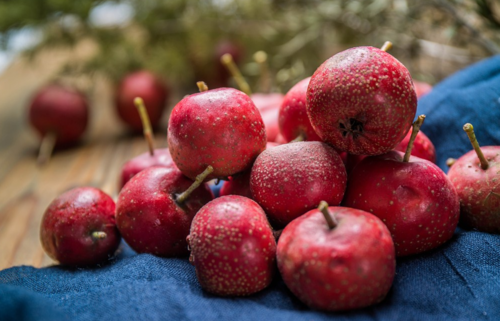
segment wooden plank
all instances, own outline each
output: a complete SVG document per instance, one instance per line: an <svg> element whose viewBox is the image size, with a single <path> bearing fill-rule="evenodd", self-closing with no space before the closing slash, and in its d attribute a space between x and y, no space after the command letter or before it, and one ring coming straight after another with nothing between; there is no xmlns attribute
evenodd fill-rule
<svg viewBox="0 0 500 321"><path fill-rule="evenodd" d="M107 79L99 76L92 80L92 88L89 88L89 101L91 114L90 125L82 141L79 145L69 149L56 151L46 166L36 167L36 159L39 139L29 125L26 118L28 105L35 90L54 76L64 63L70 59L81 59L91 51L91 45L83 43L73 52L49 52L40 57L39 63L29 64L23 59L17 61L0 76L0 87L2 91L0 98L0 127L2 131L0 138L0 269L23 264L39 267L55 264L44 252L39 240L39 228L45 210L52 200L66 190L79 186L94 186L109 194L116 200L119 191L118 183L121 167L130 158L147 151L146 144L141 136L131 136L115 114L112 97L113 88ZM157 133L155 138L157 148L164 148L166 144L166 134L164 130ZM162 120L166 123L169 112Z"/></svg>

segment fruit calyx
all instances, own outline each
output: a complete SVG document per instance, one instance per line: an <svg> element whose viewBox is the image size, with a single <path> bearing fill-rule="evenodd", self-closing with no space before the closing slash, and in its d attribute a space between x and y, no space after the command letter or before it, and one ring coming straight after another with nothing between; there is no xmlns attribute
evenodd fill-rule
<svg viewBox="0 0 500 321"><path fill-rule="evenodd" d="M93 233L92 231L91 237L95 240L103 239L107 237L107 234L105 232L101 231L94 231Z"/></svg>
<svg viewBox="0 0 500 321"><path fill-rule="evenodd" d="M467 134L472 145L480 161L481 167L484 170L488 169L489 165L489 164L481 150L474 132L472 124L468 123L466 123L463 127L463 129Z"/></svg>
<svg viewBox="0 0 500 321"><path fill-rule="evenodd" d="M201 174L197 175L196 179L195 180L192 184L187 190L180 194L175 194L174 197L175 201L180 205L188 198L190 194L204 182L205 178L211 174L214 170L214 169L210 164Z"/></svg>
<svg viewBox="0 0 500 321"><path fill-rule="evenodd" d="M364 131L364 128L363 123L354 118L349 118L347 119L339 122L339 127L341 131L343 137L348 137L346 136L350 135L355 139L362 135Z"/></svg>
<svg viewBox="0 0 500 321"><path fill-rule="evenodd" d="M328 210L328 203L325 201L321 201L318 207L318 209L323 215L327 223L330 230L334 229L338 224L338 222L335 217L330 214Z"/></svg>
<svg viewBox="0 0 500 321"><path fill-rule="evenodd" d="M424 121L426 116L421 114L413 124L412 127L412 132L403 160L403 162L409 162L410 156L411 156L411 152L413 148L414 142L419 131Z"/></svg>
<svg viewBox="0 0 500 321"><path fill-rule="evenodd" d="M143 99L141 97L137 97L134 99L134 103L139 113L143 127L143 133L146 140L148 144L149 152L151 156L154 156L154 137L150 121Z"/></svg>

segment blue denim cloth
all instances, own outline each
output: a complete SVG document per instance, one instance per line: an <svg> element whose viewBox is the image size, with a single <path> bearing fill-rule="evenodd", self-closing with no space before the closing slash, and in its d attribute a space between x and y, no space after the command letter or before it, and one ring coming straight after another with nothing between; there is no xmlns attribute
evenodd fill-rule
<svg viewBox="0 0 500 321"><path fill-rule="evenodd" d="M16 267L0 271L0 321L45 320L218 320L391 320L500 320L500 236L458 229L451 241L436 249L425 254L398 260L396 277L391 291L383 302L373 307L346 313L323 313L308 309L291 294L278 276L268 289L249 297L241 298L221 298L204 292L197 282L194 269L186 259L164 259L145 254L137 255L123 243L117 257L102 267L89 269L70 269L57 266L40 269L26 266ZM470 121L475 127L477 137L483 146L500 143L500 57L493 57L456 74L435 87L434 91L420 101L419 112L428 116L422 129L436 145L440 167L446 170L445 160L449 157L458 157L472 148L461 126Z"/></svg>
<svg viewBox="0 0 500 321"><path fill-rule="evenodd" d="M465 123L471 123L474 127L475 134L481 146L500 145L500 56L496 56L476 64L453 75L435 86L431 93L421 98L418 106L417 115L424 113L427 117L421 129L434 143L437 153L437 164L447 173L446 161L449 157L458 158L472 149L471 143L462 128Z"/></svg>
<svg viewBox="0 0 500 321"><path fill-rule="evenodd" d="M281 279L276 279L268 289L247 298L221 298L204 292L198 284L194 269L186 259L165 259L146 254L136 255L123 244L121 254L107 265L92 269L69 269L56 266L41 269L25 266L11 268L0 272L0 321L45 320L121 320L277 320L417 320L500 320L500 236L471 231L458 231L453 239L442 247L422 255L398 260L396 276L393 287L386 299L376 306L348 313L323 313L310 310L296 299L287 289Z"/></svg>

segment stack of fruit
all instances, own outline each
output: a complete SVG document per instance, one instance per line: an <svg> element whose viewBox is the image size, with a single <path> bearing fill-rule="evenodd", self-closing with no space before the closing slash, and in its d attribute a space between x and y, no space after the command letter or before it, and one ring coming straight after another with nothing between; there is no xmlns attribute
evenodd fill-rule
<svg viewBox="0 0 500 321"><path fill-rule="evenodd" d="M223 296L241 296L253 294L267 287L278 269L287 286L299 299L312 308L333 311L361 308L381 301L391 288L398 256L414 255L437 247L450 239L458 223L461 209L464 222L473 227L499 233L498 208L499 192L476 180L498 180L498 148L485 148L480 162L469 154L455 164L450 172L451 181L432 161L436 155L431 142L419 132L425 116L419 116L409 132L416 114L417 98L409 72L401 63L384 50L371 47L357 47L337 54L322 64L312 76L296 85L284 98L279 115L280 130L285 140L294 142L267 148L266 128L259 110L249 96L237 89L223 88L209 90L204 83L199 83L200 92L183 98L172 111L168 129L169 152L165 152L164 162L153 162L156 152L151 145L150 153L141 157L151 162L136 166L143 171L126 172L115 210L113 201L101 192L91 188L74 189L57 198L46 211L41 228L42 243L48 254L62 264L84 266L98 263L113 255L122 236L135 251L166 257L189 256L201 286L206 291ZM206 180L233 178L224 195L214 200ZM143 117L146 137L152 135L147 120ZM136 98L136 104L142 108L143 102ZM358 163L349 165L349 159Z"/></svg>

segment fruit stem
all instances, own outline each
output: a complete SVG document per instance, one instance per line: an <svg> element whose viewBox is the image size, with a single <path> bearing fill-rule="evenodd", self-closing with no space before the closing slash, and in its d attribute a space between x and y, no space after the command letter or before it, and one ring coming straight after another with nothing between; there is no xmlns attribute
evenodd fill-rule
<svg viewBox="0 0 500 321"><path fill-rule="evenodd" d="M426 116L421 114L413 124L412 129L412 133L408 144L406 150L403 160L403 162L409 162L409 161L411 154L412 149L417 135L424 121Z"/></svg>
<svg viewBox="0 0 500 321"><path fill-rule="evenodd" d="M273 231L273 235L277 242L278 239L279 240L280 235L281 236L283 229L279 229L281 230L275 230Z"/></svg>
<svg viewBox="0 0 500 321"><path fill-rule="evenodd" d="M204 81L198 81L197 84L199 91L202 92L208 91L208 87Z"/></svg>
<svg viewBox="0 0 500 321"><path fill-rule="evenodd" d="M154 137L150 121L143 99L141 97L137 97L134 99L134 103L139 113L142 122L143 128L143 133L148 145L149 151L151 156L154 156Z"/></svg>
<svg viewBox="0 0 500 321"><path fill-rule="evenodd" d="M45 164L50 158L52 154L57 139L57 135L54 131L50 131L43 137L41 143L37 160L38 165L41 166Z"/></svg>
<svg viewBox="0 0 500 321"><path fill-rule="evenodd" d="M386 41L381 48L381 50L387 52L391 49L393 45L392 42L388 41Z"/></svg>
<svg viewBox="0 0 500 321"><path fill-rule="evenodd" d="M289 142L291 143L296 142L300 142L305 141L306 138L304 133L302 131L296 138Z"/></svg>
<svg viewBox="0 0 500 321"><path fill-rule="evenodd" d="M201 185L207 176L211 174L214 170L212 166L210 164L202 173L197 176L195 180L192 184L187 190L182 193L177 195L176 200L177 204L182 204L189 196L193 191Z"/></svg>
<svg viewBox="0 0 500 321"><path fill-rule="evenodd" d="M96 231L92 233L91 236L94 239L103 239L107 237L107 234L105 232L101 231Z"/></svg>
<svg viewBox="0 0 500 321"><path fill-rule="evenodd" d="M251 95L251 92L250 87L242 75L236 64L234 62L232 55L228 53L227 53L221 56L221 62L229 71L236 82L241 91L242 91L248 95Z"/></svg>
<svg viewBox="0 0 500 321"><path fill-rule="evenodd" d="M329 213L328 208L328 203L325 201L321 201L319 205L318 209L323 215L328 225L330 230L335 228L338 224L337 220Z"/></svg>
<svg viewBox="0 0 500 321"><path fill-rule="evenodd" d="M255 62L259 65L260 69L260 77L259 82L260 90L265 93L269 93L270 89L270 83L269 70L267 62L267 53L263 51L258 51L254 53L253 58Z"/></svg>
<svg viewBox="0 0 500 321"><path fill-rule="evenodd" d="M472 124L468 123L466 123L463 127L464 131L466 132L473 147L479 159L481 164L481 168L484 170L488 169L489 165L489 164L481 150L474 132Z"/></svg>
<svg viewBox="0 0 500 321"><path fill-rule="evenodd" d="M454 164L457 160L458 159L452 158L448 158L446 161L446 165L449 167L453 166Z"/></svg>

